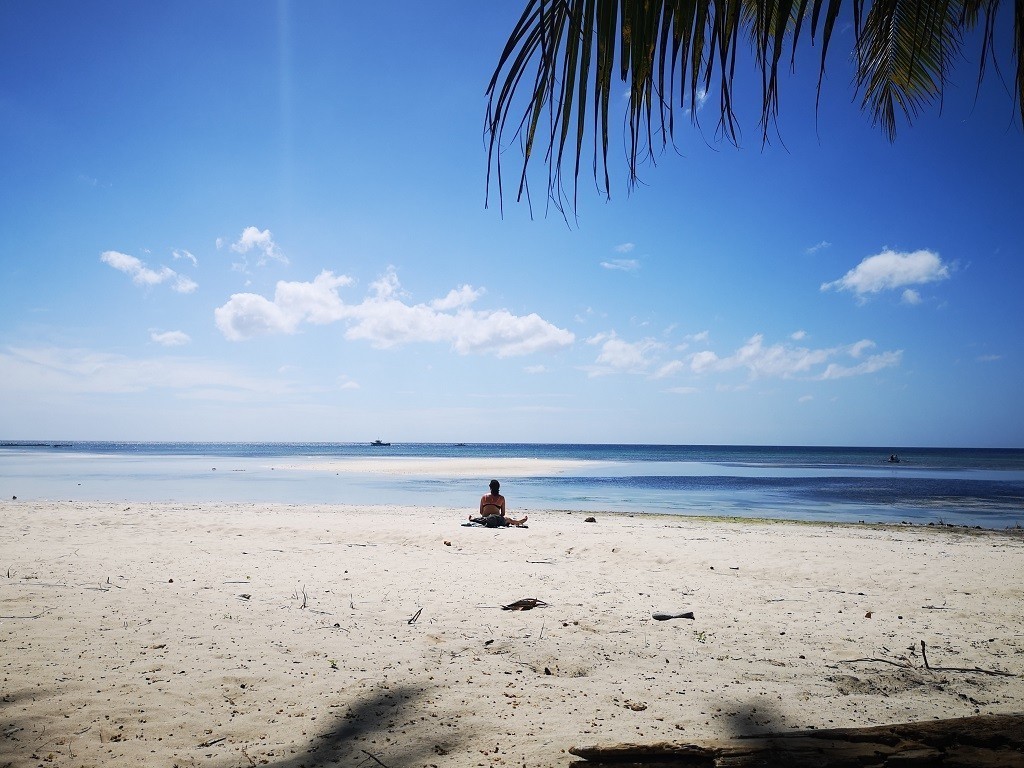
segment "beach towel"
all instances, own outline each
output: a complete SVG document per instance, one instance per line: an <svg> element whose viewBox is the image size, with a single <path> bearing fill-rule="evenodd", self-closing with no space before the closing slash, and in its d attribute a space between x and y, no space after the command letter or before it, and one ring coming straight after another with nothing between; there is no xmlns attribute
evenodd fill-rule
<svg viewBox="0 0 1024 768"><path fill-rule="evenodd" d="M505 518L498 515L491 515L487 516L474 518L468 522L461 524L465 527L478 527L499 528L503 527L516 528L527 528L528 526L524 524L517 526L510 525Z"/></svg>

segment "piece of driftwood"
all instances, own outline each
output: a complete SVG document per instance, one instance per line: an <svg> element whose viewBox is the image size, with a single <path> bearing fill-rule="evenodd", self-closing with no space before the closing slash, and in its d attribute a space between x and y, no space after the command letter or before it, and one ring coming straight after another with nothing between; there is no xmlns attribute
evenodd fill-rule
<svg viewBox="0 0 1024 768"><path fill-rule="evenodd" d="M694 613L691 610L686 612L674 612L676 613L658 612L652 613L652 618L659 621L663 621L673 619L695 619Z"/></svg>
<svg viewBox="0 0 1024 768"><path fill-rule="evenodd" d="M700 768L748 768L774 766L790 768L919 768L931 767L986 768L1024 768L1024 714L984 715L961 718L859 728L843 728L770 733L738 737L732 740L684 744L663 743L646 745L621 744L610 746L572 747L570 753L585 760L587 765L615 764L617 768L673 765Z"/></svg>
<svg viewBox="0 0 1024 768"><path fill-rule="evenodd" d="M545 607L549 604L536 598L524 598L507 605L502 606L502 610L515 610L520 611L529 610L538 607Z"/></svg>

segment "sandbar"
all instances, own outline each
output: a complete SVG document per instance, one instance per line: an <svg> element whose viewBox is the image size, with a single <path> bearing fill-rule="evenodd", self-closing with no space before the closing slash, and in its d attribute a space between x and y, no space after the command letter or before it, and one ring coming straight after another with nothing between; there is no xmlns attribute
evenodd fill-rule
<svg viewBox="0 0 1024 768"><path fill-rule="evenodd" d="M297 462L289 460L283 463L276 463L272 465L285 470L394 475L426 475L442 477L493 477L552 476L583 468L601 466L601 462L577 460L526 458L461 458L439 457L389 457L368 458L354 457L342 457L326 459L318 458Z"/></svg>

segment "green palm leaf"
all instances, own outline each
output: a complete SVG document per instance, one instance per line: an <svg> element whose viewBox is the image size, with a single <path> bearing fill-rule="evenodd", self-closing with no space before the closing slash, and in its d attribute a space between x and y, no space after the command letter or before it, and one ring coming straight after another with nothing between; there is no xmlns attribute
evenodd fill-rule
<svg viewBox="0 0 1024 768"><path fill-rule="evenodd" d="M563 183L563 167L571 162L573 210L576 206L584 142L588 134L593 142L593 174L599 190L610 196L611 185L608 161L611 116L617 100L611 92L617 81L627 85L629 98L624 117L628 185L637 184L639 163L651 159L675 136L677 110L686 110L696 123L698 104L715 84L718 97L718 132L728 140L738 142L739 131L732 99L739 41L749 41L761 78L762 102L760 124L765 141L778 116L781 62L789 40L791 69L803 35L820 44L819 96L832 33L844 7L844 0L529 0L510 36L487 87L488 203L492 183L496 183L499 202L503 197L502 157L507 148L518 143L522 158L516 199L529 198L528 170L540 140L548 173L548 198L563 214L569 206ZM989 60L996 63L994 40L999 1L993 0L846 0L855 33L856 87L863 109L891 140L901 117L910 122L928 105L940 99L950 67L959 56L965 34L983 20L979 83ZM1024 0L1014 0L1012 55L1015 65L1013 100L1024 115Z"/></svg>
<svg viewBox="0 0 1024 768"><path fill-rule="evenodd" d="M941 0L925 3L908 0L880 0L873 4L864 22L857 49L858 61L857 87L864 92L862 106L891 140L896 137L897 109L909 120L917 116L923 107L940 96L944 78L952 60L959 54L961 42L961 4Z"/></svg>

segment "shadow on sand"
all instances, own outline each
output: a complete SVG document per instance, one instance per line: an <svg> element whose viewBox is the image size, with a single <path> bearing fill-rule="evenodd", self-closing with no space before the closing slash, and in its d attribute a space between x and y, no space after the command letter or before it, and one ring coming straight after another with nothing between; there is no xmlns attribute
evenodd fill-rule
<svg viewBox="0 0 1024 768"><path fill-rule="evenodd" d="M56 734L47 741L39 741L47 735L45 725L40 723L40 718L24 715L20 717L14 715L15 710L24 702L34 702L55 695L53 689L39 688L17 691L4 691L0 697L0 768L14 764L7 759L16 756L23 752L26 756L38 750L44 750L60 736Z"/></svg>
<svg viewBox="0 0 1024 768"><path fill-rule="evenodd" d="M388 768L410 768L434 761L454 747L451 735L447 734L441 739L428 740L424 729L399 729L409 731L409 743L402 744L394 729L387 735L389 730L399 718L410 716L408 711L427 693L422 687L401 686L385 690L381 690L350 705L344 715L340 716L335 727L313 738L305 753L270 763L273 768L314 768L338 764L344 759L346 765L384 766Z"/></svg>
<svg viewBox="0 0 1024 768"><path fill-rule="evenodd" d="M260 753L260 747L232 738L222 746L235 755L234 765L267 765L273 768L315 768L340 764L373 768L410 768L434 762L457 747L458 741L455 732L438 733L433 724L437 721L427 715L421 727L409 722L418 716L413 713L429 690L419 686L399 686L387 689L381 689L351 703L327 731L311 737L307 743L297 741L291 746L298 754L267 761ZM53 689L34 688L20 691L5 691L0 698L0 768L5 766L38 764L37 754L57 753L63 756L70 751L70 735L47 725L51 717L43 719L17 713L23 704L56 696Z"/></svg>

